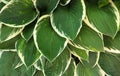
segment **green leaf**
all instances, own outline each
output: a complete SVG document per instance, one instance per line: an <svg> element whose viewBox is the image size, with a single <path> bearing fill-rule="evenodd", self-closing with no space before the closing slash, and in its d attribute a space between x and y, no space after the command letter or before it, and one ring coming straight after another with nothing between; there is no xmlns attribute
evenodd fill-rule
<svg viewBox="0 0 120 76"><path fill-rule="evenodd" d="M33 38L32 38L27 42L23 39L18 40L16 44L16 48L19 56L21 60L25 65L25 66L29 68L31 65L32 67L33 62L34 63L39 59L40 55L39 51L36 49L35 44L34 46Z"/></svg>
<svg viewBox="0 0 120 76"><path fill-rule="evenodd" d="M119 12L119 16L120 14L120 1L118 0L114 0L114 4L115 4ZM120 21L120 16L119 19ZM120 26L119 29L120 31Z"/></svg>
<svg viewBox="0 0 120 76"><path fill-rule="evenodd" d="M15 44L17 40L21 38L19 35L9 40L2 43L0 43L0 51L3 49L15 49Z"/></svg>
<svg viewBox="0 0 120 76"><path fill-rule="evenodd" d="M98 64L100 53L96 52L89 52L89 63L88 61L89 65L90 65L94 67L94 66Z"/></svg>
<svg viewBox="0 0 120 76"><path fill-rule="evenodd" d="M85 4L86 2L86 11L88 19L91 25L89 25L93 27L91 28L95 28L99 31L105 35L109 36L113 38L114 38L119 28L119 13L115 6L111 3L110 3L107 5L101 8L99 8L97 4L91 4L91 3L86 1Z"/></svg>
<svg viewBox="0 0 120 76"><path fill-rule="evenodd" d="M104 73L103 74L101 70L97 65L94 67L90 66L89 63L86 62L86 64L79 63L76 68L76 76L105 76Z"/></svg>
<svg viewBox="0 0 120 76"><path fill-rule="evenodd" d="M4 6L0 12L0 22L1 22L6 25L13 27L22 27L27 25L33 21L35 20L38 15L38 14L33 4L32 0L14 0L10 1L7 5Z"/></svg>
<svg viewBox="0 0 120 76"><path fill-rule="evenodd" d="M89 58L88 51L81 49L71 45L69 45L70 50L72 54L79 58L79 60L84 59L82 60L87 60L87 62Z"/></svg>
<svg viewBox="0 0 120 76"><path fill-rule="evenodd" d="M111 38L107 36L104 36L104 42L106 49L107 47L106 51L108 51L112 52L113 50L115 52L120 51L120 43L119 45L120 41L120 30L115 37L114 39ZM109 50L107 50L107 49L108 49Z"/></svg>
<svg viewBox="0 0 120 76"><path fill-rule="evenodd" d="M71 0L71 1L68 5L64 6L65 7L59 5L56 9L51 16L51 21L53 29L61 36L67 38L71 39L72 40L76 39L75 38L78 34L80 30L82 25L82 21L84 17L85 12L85 8L83 0Z"/></svg>
<svg viewBox="0 0 120 76"><path fill-rule="evenodd" d="M108 74L112 76L119 76L120 74L120 67L119 69L120 63L120 53L117 57L115 54L105 53L101 53L100 55L99 64L104 71ZM118 58L118 56L119 56L119 57Z"/></svg>
<svg viewBox="0 0 120 76"><path fill-rule="evenodd" d="M0 11L2 9L5 4L1 2L0 3Z"/></svg>
<svg viewBox="0 0 120 76"><path fill-rule="evenodd" d="M24 66L24 65L16 69L15 70L19 73L12 75L10 76L20 76L18 75L25 76L33 76L34 75L36 70L33 66L28 69ZM8 76L9 76L9 75L8 74Z"/></svg>
<svg viewBox="0 0 120 76"><path fill-rule="evenodd" d="M80 32L77 37L74 41L77 46L82 47L90 51L97 52L99 51L102 52L104 51L103 46L104 46L102 38L99 34L85 25L84 24ZM97 42L97 43L96 44L96 42Z"/></svg>
<svg viewBox="0 0 120 76"><path fill-rule="evenodd" d="M21 34L23 38L27 41L32 37L34 28L36 23L36 20L30 24L24 28L24 29Z"/></svg>
<svg viewBox="0 0 120 76"><path fill-rule="evenodd" d="M47 61L41 61L45 63L43 65L44 67L44 72L45 76L60 76L67 70L69 65L70 65L71 60L71 56L69 50L66 48L60 55L58 58L55 58L57 59L52 62L50 62L46 60Z"/></svg>
<svg viewBox="0 0 120 76"><path fill-rule="evenodd" d="M44 76L44 75L42 71L38 71L32 76Z"/></svg>
<svg viewBox="0 0 120 76"><path fill-rule="evenodd" d="M18 60L20 60L16 66L15 65L15 69L22 67L24 65L20 59ZM11 50L10 49L10 51L11 51ZM16 50L15 51L16 53Z"/></svg>
<svg viewBox="0 0 120 76"><path fill-rule="evenodd" d="M36 0L35 4L37 8L40 12L42 14L48 14L54 11L54 10L57 6L60 0L48 0L50 1L46 0Z"/></svg>
<svg viewBox="0 0 120 76"><path fill-rule="evenodd" d="M19 34L20 34L23 28L17 28L9 27L5 25L0 25L1 29L0 27L0 42L3 42L9 40L13 38Z"/></svg>
<svg viewBox="0 0 120 76"><path fill-rule="evenodd" d="M113 2L114 2L116 6L119 11L119 15L120 13L120 1L118 0L113 0Z"/></svg>
<svg viewBox="0 0 120 76"><path fill-rule="evenodd" d="M59 54L63 51L67 44L67 40L61 37L52 29L50 21L50 17L48 16L43 16L43 17L39 19L36 25L34 32L34 37L35 43L40 52L50 61L51 61L55 60L58 55L59 57Z"/></svg>
<svg viewBox="0 0 120 76"><path fill-rule="evenodd" d="M75 64L73 59L72 59L70 64L68 68L62 76L75 76Z"/></svg>
<svg viewBox="0 0 120 76"><path fill-rule="evenodd" d="M111 0L99 0L98 3L98 4L100 8L109 4L110 2L109 1Z"/></svg>
<svg viewBox="0 0 120 76"><path fill-rule="evenodd" d="M97 4L99 0L86 0L92 4Z"/></svg>
<svg viewBox="0 0 120 76"><path fill-rule="evenodd" d="M43 70L43 68L41 60L39 59L38 61L34 63L34 67L38 70Z"/></svg>
<svg viewBox="0 0 120 76"><path fill-rule="evenodd" d="M6 4L12 0L1 0L2 2Z"/></svg>
<svg viewBox="0 0 120 76"><path fill-rule="evenodd" d="M19 59L16 53L14 52L6 52L0 51L0 76L12 76L10 75L14 76L12 75L15 73L14 66L15 68L15 64L16 66L19 61Z"/></svg>
<svg viewBox="0 0 120 76"><path fill-rule="evenodd" d="M68 3L72 0L60 0L60 5L64 6L68 4L70 4Z"/></svg>
<svg viewBox="0 0 120 76"><path fill-rule="evenodd" d="M34 69L33 67L27 70L25 67L26 66L22 66L16 69L15 70L15 66L19 63L20 60L19 57L18 57L16 52L12 52L8 51L10 52L6 51L8 52L4 51L6 52L0 51L0 76L20 76L18 75L23 76L32 76Z"/></svg>

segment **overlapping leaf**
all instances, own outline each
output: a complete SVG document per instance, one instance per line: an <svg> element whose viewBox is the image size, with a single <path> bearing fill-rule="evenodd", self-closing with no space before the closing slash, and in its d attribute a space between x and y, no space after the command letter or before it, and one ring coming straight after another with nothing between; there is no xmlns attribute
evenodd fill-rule
<svg viewBox="0 0 120 76"><path fill-rule="evenodd" d="M40 59L38 59L38 61L34 63L34 67L38 70L43 70L43 68L42 63Z"/></svg>
<svg viewBox="0 0 120 76"><path fill-rule="evenodd" d="M119 16L120 14L120 1L118 0L114 0L114 4L115 4L119 12ZM120 26L119 29L120 31ZM119 19L120 19L120 18L119 17Z"/></svg>
<svg viewBox="0 0 120 76"><path fill-rule="evenodd" d="M62 76L75 76L75 68L76 66L73 59L72 59L70 64L68 68Z"/></svg>
<svg viewBox="0 0 120 76"><path fill-rule="evenodd" d="M102 37L96 32L85 25L84 25L81 30L77 37L74 41L76 45L81 46L88 50L96 52L99 51L103 52L104 51L103 46L104 46L103 43Z"/></svg>
<svg viewBox="0 0 120 76"><path fill-rule="evenodd" d="M28 41L28 40L32 37L34 28L36 23L36 20L30 24L24 28L24 29L21 34L24 39Z"/></svg>
<svg viewBox="0 0 120 76"><path fill-rule="evenodd" d="M44 62L44 70L45 76L60 76L67 70L69 65L70 65L71 60L71 56L69 50L66 48L60 55L58 58L55 58L57 59L52 62L50 62L46 60L45 62L43 61L41 62Z"/></svg>
<svg viewBox="0 0 120 76"><path fill-rule="evenodd" d="M93 67L98 64L98 62L100 54L98 52L94 53L96 52L89 52L89 62L88 60L89 64L89 65L93 66Z"/></svg>
<svg viewBox="0 0 120 76"><path fill-rule="evenodd" d="M44 75L42 71L38 71L32 76L44 76Z"/></svg>
<svg viewBox="0 0 120 76"><path fill-rule="evenodd" d="M116 5L118 10L119 10L119 14L120 12L120 1L118 0L113 0L115 4Z"/></svg>
<svg viewBox="0 0 120 76"><path fill-rule="evenodd" d="M39 19L38 23L36 25L34 32L34 37L35 43L40 52L50 61L53 61L55 58L56 60L56 58L64 49L67 43L66 39L65 39L61 37L52 29L50 21L50 17L48 16L43 16L43 17Z"/></svg>
<svg viewBox="0 0 120 76"><path fill-rule="evenodd" d="M16 44L16 48L19 56L22 62L28 67L30 67L34 62L35 64L35 61L39 59L40 55L39 51L37 50L34 44L33 39L32 37L27 43L24 39L22 39L18 40Z"/></svg>
<svg viewBox="0 0 120 76"><path fill-rule="evenodd" d="M36 0L35 3L37 8L41 13L42 14L48 14L52 12L53 12L53 11L57 6L60 0Z"/></svg>
<svg viewBox="0 0 120 76"><path fill-rule="evenodd" d="M34 20L35 20L38 15L38 14L33 4L32 0L14 0L10 1L7 5L4 6L0 12L0 22L2 22L2 23L12 27L22 27L29 24L30 23Z"/></svg>
<svg viewBox="0 0 120 76"><path fill-rule="evenodd" d="M108 5L110 0L99 0L98 3L98 4L100 8L107 5L107 3Z"/></svg>
<svg viewBox="0 0 120 76"><path fill-rule="evenodd" d="M67 5L67 3L68 5L71 0L60 0L60 4L63 6Z"/></svg>
<svg viewBox="0 0 120 76"><path fill-rule="evenodd" d="M87 16L89 21L92 26L93 27L94 27L98 30L105 35L107 35L113 38L114 38L119 28L119 22L120 24L119 19L119 13L117 8L111 3L108 4L103 7L99 8L97 4L91 4L91 3L86 1L85 4L86 2L86 8Z"/></svg>
<svg viewBox="0 0 120 76"><path fill-rule="evenodd" d="M75 47L71 45L69 45L70 50L72 54L79 58L79 59L88 60L89 56L88 55L88 51L78 48Z"/></svg>
<svg viewBox="0 0 120 76"><path fill-rule="evenodd" d="M108 74L112 76L119 76L120 74L120 66L119 68L120 62L120 53L119 55L107 53L101 53L100 57L99 64L104 71Z"/></svg>
<svg viewBox="0 0 120 76"><path fill-rule="evenodd" d="M9 27L4 25L0 25L1 26L0 29L0 42L6 41L9 40L14 37L21 33L21 32L23 28L17 28Z"/></svg>
<svg viewBox="0 0 120 76"><path fill-rule="evenodd" d="M110 38L111 37L104 36L104 41L105 47L109 50L107 51L112 51L112 49L115 53L116 52L120 50L120 32L118 32L114 39Z"/></svg>
<svg viewBox="0 0 120 76"><path fill-rule="evenodd" d="M105 76L104 72L103 74L100 68L96 65L95 67L90 66L89 63L86 62L86 64L79 63L77 66L76 71L76 76Z"/></svg>
<svg viewBox="0 0 120 76"><path fill-rule="evenodd" d="M0 11L2 8L5 4L0 1Z"/></svg>
<svg viewBox="0 0 120 76"><path fill-rule="evenodd" d="M12 0L2 0L0 1L6 4Z"/></svg>
<svg viewBox="0 0 120 76"><path fill-rule="evenodd" d="M15 67L19 62L20 61L19 57L18 57L16 52L10 52L6 51L8 52L2 52L1 50L0 55L0 76L20 76L18 75L25 76L32 76L33 72L34 74L35 69L32 67L33 68L29 68L29 70L26 69L24 65L23 65L20 67L16 69L15 68Z"/></svg>
<svg viewBox="0 0 120 76"><path fill-rule="evenodd" d="M70 40L74 40L75 38L78 34L80 30L82 25L81 22L82 24L82 20L84 17L85 11L84 7L85 8L83 0L71 0L69 4L65 6L64 7L59 5L56 9L51 16L51 21L53 29L61 36L67 38L72 39Z"/></svg>
<svg viewBox="0 0 120 76"><path fill-rule="evenodd" d="M15 49L15 44L17 40L21 38L19 35L9 40L2 43L0 43L0 51L3 49Z"/></svg>

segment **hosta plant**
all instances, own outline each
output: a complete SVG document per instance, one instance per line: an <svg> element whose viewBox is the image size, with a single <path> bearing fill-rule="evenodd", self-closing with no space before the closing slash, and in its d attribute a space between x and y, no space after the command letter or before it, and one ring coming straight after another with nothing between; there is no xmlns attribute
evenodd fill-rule
<svg viewBox="0 0 120 76"><path fill-rule="evenodd" d="M120 26L119 28L120 22L120 0L0 0L0 76L119 76L120 74Z"/></svg>

